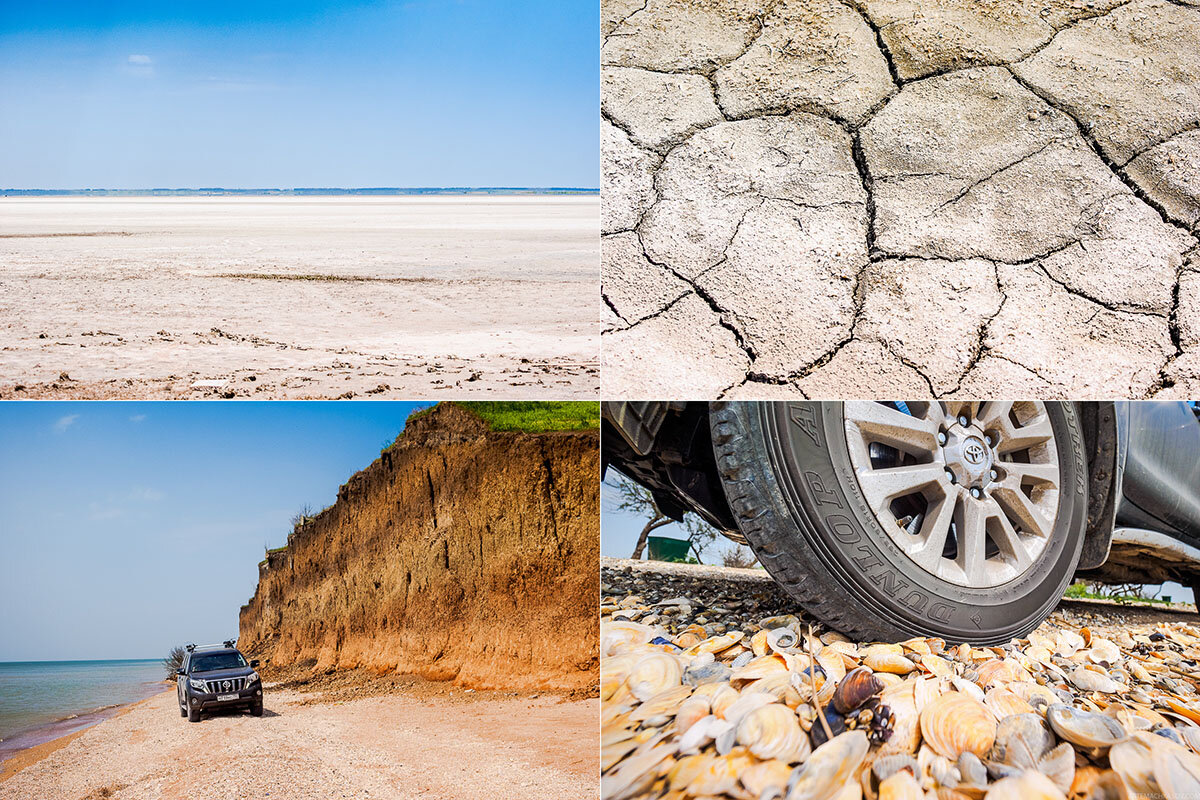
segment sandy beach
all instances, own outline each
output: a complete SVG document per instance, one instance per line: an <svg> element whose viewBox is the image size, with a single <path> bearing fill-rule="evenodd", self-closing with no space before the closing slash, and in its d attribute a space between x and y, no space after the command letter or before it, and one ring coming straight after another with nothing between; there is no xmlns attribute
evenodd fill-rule
<svg viewBox="0 0 1200 800"><path fill-rule="evenodd" d="M518 399L591 397L598 391L598 311L593 297L598 261L599 200L596 196L0 198L0 398L428 398L443 396Z"/></svg>
<svg viewBox="0 0 1200 800"><path fill-rule="evenodd" d="M479 798L488 800L596 797L599 764L595 740L598 701L465 693L446 686L443 692L376 696L337 702L317 702L319 695L268 689L265 715L258 719L245 714L212 716L195 725L179 716L173 691L167 691L85 731L45 745L33 757L43 756L0 782L0 800L31 800L35 798L145 800L203 797L208 800L331 798Z"/></svg>

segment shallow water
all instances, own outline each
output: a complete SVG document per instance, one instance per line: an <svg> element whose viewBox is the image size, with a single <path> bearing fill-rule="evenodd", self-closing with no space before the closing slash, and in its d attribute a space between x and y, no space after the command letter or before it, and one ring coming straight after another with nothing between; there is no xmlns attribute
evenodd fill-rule
<svg viewBox="0 0 1200 800"><path fill-rule="evenodd" d="M164 673L160 660L132 660L31 662L0 662L0 761L13 752L100 721L117 707L146 698L170 687L162 681Z"/></svg>

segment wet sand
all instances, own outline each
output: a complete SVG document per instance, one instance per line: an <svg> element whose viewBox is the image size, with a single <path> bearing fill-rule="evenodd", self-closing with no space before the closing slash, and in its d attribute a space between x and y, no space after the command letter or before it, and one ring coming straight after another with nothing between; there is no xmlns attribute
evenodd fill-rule
<svg viewBox="0 0 1200 800"><path fill-rule="evenodd" d="M173 692L167 691L87 730L0 782L0 800L52 797L68 800L97 797L137 800L204 797L208 800L231 800L268 796L275 800L341 797L373 798L456 798L490 800L542 798L596 798L599 766L595 735L599 701L548 697L470 696L457 691L453 697L389 695L338 702L313 702L318 696L268 688L265 715L258 719L244 713L207 717L196 725L179 716Z"/></svg>
<svg viewBox="0 0 1200 800"><path fill-rule="evenodd" d="M452 390L456 397L550 399L594 397L599 388L597 302L599 200L593 196L400 197L0 198L0 398L439 398Z"/></svg>

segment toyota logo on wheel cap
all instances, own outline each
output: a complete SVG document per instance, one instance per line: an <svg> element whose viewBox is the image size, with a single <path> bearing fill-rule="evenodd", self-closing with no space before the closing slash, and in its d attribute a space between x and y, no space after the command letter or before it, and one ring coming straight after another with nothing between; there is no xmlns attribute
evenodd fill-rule
<svg viewBox="0 0 1200 800"><path fill-rule="evenodd" d="M985 462L986 457L986 450L983 444L979 440L972 438L963 446L963 456L968 463L977 466Z"/></svg>

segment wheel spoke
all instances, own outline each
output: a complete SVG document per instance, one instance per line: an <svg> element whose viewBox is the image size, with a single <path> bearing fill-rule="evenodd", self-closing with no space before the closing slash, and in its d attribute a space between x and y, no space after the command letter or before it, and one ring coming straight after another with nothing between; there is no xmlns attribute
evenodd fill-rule
<svg viewBox="0 0 1200 800"><path fill-rule="evenodd" d="M1031 560L1028 551L1015 530L1001 509L992 501L992 518L995 522L992 528L992 538L1007 562L1014 566L1018 575L1030 566Z"/></svg>
<svg viewBox="0 0 1200 800"><path fill-rule="evenodd" d="M861 470L858 477L864 493L875 512L880 513L884 511L891 500L897 497L917 492L925 488L946 480L944 469L940 464L923 464L909 466L872 470Z"/></svg>
<svg viewBox="0 0 1200 800"><path fill-rule="evenodd" d="M980 502L965 501L959 505L962 510L957 524L958 544L958 562L970 586L978 585L984 581L986 537L986 513Z"/></svg>
<svg viewBox="0 0 1200 800"><path fill-rule="evenodd" d="M1043 413L1018 428L1010 425L1009 430L1001 431L1001 438L996 451L1001 454L1012 452L1018 452L1051 441L1053 433L1048 417Z"/></svg>
<svg viewBox="0 0 1200 800"><path fill-rule="evenodd" d="M1042 537L1048 537L1050 532L1050 521L1046 519L1042 512L1024 493L1014 478L1010 477L992 489L992 495L998 505L1009 515L1025 533Z"/></svg>
<svg viewBox="0 0 1200 800"><path fill-rule="evenodd" d="M1053 463L1036 464L1000 461L997 465L1004 470L1006 474L1013 477L1018 484L1030 483L1035 485L1042 484L1050 484L1057 487L1059 480L1059 472L1058 465Z"/></svg>
<svg viewBox="0 0 1200 800"><path fill-rule="evenodd" d="M847 401L845 405L845 417L858 431L866 442L879 442L913 455L931 454L937 447L937 422L927 418L915 417L879 403L866 401Z"/></svg>

